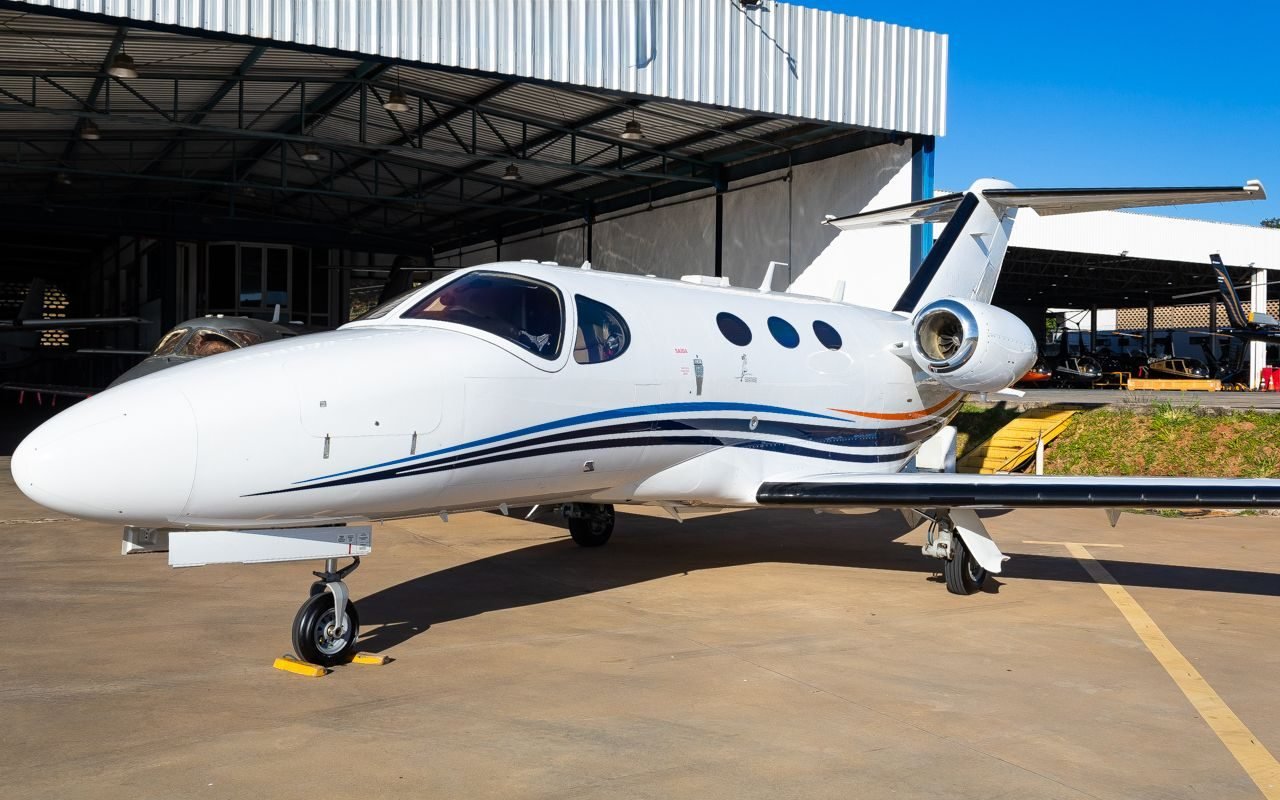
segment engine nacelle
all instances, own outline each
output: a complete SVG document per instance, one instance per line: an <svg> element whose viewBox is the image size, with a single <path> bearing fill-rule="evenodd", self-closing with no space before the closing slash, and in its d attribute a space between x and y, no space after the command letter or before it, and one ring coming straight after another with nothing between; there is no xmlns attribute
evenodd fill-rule
<svg viewBox="0 0 1280 800"><path fill-rule="evenodd" d="M913 323L912 354L917 366L948 387L967 392L990 392L1007 388L1020 379L1037 360L1037 348L1035 338L1023 322L1005 310L981 302L948 298L931 303L916 314Z"/></svg>

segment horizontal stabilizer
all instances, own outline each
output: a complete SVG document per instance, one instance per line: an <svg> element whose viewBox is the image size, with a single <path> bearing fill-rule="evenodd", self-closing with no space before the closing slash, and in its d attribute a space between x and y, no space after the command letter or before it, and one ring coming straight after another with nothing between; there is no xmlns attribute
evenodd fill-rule
<svg viewBox="0 0 1280 800"><path fill-rule="evenodd" d="M824 508L845 506L877 508L1061 508L1088 507L1119 508L1280 508L1280 480L1143 477L1138 478L934 474L916 473L885 475L827 474L792 481L763 483L757 492L757 501L765 506L786 505Z"/></svg>
<svg viewBox="0 0 1280 800"><path fill-rule="evenodd" d="M962 192L855 214L844 217L827 219L823 223L841 230L851 230L885 225L918 224L937 222L945 222L951 219L964 196Z"/></svg>
<svg viewBox="0 0 1280 800"><path fill-rule="evenodd" d="M979 191L993 207L1005 208L1032 207L1039 215L1049 215L1133 208L1266 199L1265 189L1259 181L1251 180L1241 187L1137 188L1114 188L1098 189L1076 188L1025 189L1013 188L990 188ZM824 223L843 230L890 225L948 222L962 203L964 193L957 193L828 220Z"/></svg>

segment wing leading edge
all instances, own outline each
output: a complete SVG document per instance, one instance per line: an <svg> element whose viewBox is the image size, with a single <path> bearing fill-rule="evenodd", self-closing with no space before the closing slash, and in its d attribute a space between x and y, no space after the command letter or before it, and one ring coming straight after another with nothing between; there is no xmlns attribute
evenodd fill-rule
<svg viewBox="0 0 1280 800"><path fill-rule="evenodd" d="M1258 180L1250 180L1242 186L1141 188L1045 188L1040 189L992 188L978 190L986 200L1001 209L1025 207L1034 209L1040 216L1120 209L1267 199L1265 187ZM948 222L957 211L966 193L956 193L827 220L823 223L844 230L894 225Z"/></svg>
<svg viewBox="0 0 1280 800"><path fill-rule="evenodd" d="M1280 480L1251 479L1141 478L985 475L924 473L902 473L890 475L825 474L790 481L762 483L757 492L757 501L764 506L913 508L1280 508Z"/></svg>

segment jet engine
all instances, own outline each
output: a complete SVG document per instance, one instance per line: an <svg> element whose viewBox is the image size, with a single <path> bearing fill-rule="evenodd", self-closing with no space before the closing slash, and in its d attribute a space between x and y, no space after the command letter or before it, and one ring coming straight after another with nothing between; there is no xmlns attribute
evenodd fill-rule
<svg viewBox="0 0 1280 800"><path fill-rule="evenodd" d="M1005 310L977 301L946 298L931 303L918 312L913 320L912 356L917 366L948 387L967 392L986 392L1004 389L1019 380L1036 361L1038 353L1034 336L1023 322Z"/></svg>

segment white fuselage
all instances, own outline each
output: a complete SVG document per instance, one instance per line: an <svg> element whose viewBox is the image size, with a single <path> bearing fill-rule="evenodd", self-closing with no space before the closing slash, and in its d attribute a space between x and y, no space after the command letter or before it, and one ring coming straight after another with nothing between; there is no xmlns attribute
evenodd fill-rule
<svg viewBox="0 0 1280 800"><path fill-rule="evenodd" d="M346 522L510 505L567 501L751 507L762 480L826 472L898 472L922 443L954 417L963 397L920 372L898 344L911 340L910 321L899 315L813 298L526 263L501 263L463 271L421 289L380 318L350 323L341 329L210 357L121 385L62 412L27 438L14 458L14 472L22 491L47 506L84 518L155 527L254 527ZM554 286L563 298L563 337L556 358L545 358L474 325L401 318L401 313L440 286L476 270L525 276ZM575 360L576 296L606 304L620 314L630 331L625 352L599 364ZM729 342L716 323L722 311L746 322L752 339L743 347ZM799 336L795 347L784 346L771 332L771 316L788 322ZM830 324L842 341L836 350L818 342L814 321Z"/></svg>

